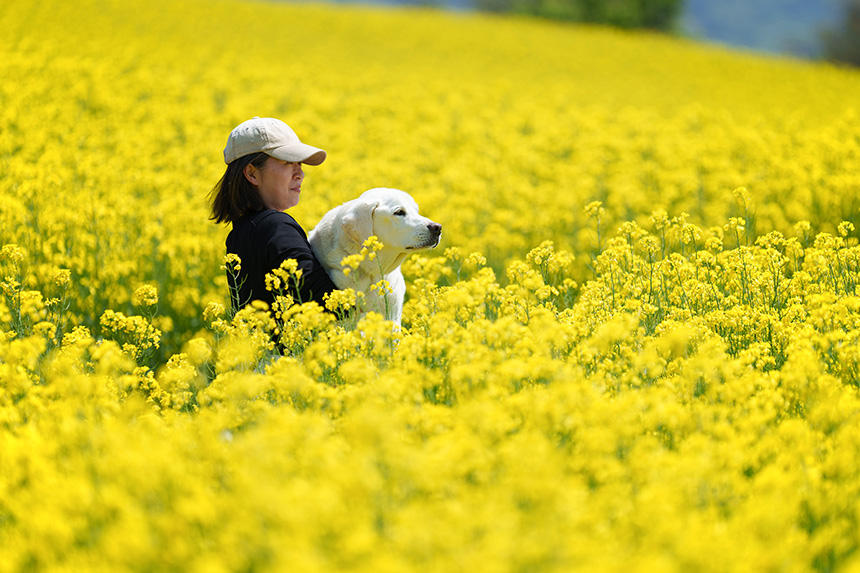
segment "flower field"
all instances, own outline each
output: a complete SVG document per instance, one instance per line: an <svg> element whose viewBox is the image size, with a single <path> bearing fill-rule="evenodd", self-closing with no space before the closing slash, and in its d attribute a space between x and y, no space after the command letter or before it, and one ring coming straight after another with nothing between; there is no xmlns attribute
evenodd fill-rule
<svg viewBox="0 0 860 573"><path fill-rule="evenodd" d="M429 10L241 1L25 0L0 4L0 479L0 571L860 571L860 72L755 55L644 33ZM255 115L283 118L307 142L329 152L325 164L307 168L301 203L290 212L309 230L326 210L374 186L398 187L414 195L424 214L443 225L443 243L404 262L407 296L400 333L374 313L359 319L345 290L329 302L341 305L339 319L311 304L296 304L278 315L283 355L270 345L271 315L257 308L230 313L224 243L228 229L209 222L207 195L224 170L221 152L231 127Z"/></svg>

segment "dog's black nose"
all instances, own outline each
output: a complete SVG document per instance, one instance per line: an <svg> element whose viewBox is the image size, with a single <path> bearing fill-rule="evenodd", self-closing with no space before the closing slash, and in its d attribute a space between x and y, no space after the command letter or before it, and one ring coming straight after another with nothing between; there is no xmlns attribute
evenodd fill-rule
<svg viewBox="0 0 860 573"><path fill-rule="evenodd" d="M439 224L434 222L430 222L427 226L431 233L433 237L439 237L441 234L442 226Z"/></svg>

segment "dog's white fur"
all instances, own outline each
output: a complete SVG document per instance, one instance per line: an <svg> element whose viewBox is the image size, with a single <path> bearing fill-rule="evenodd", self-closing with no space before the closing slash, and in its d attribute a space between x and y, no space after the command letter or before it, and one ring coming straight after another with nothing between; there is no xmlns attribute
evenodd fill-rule
<svg viewBox="0 0 860 573"><path fill-rule="evenodd" d="M365 294L365 310L377 312L400 326L406 286L400 269L401 262L413 251L437 246L441 236L441 225L419 214L417 203L407 192L391 188L373 188L327 212L309 234L308 239L315 255L325 268L338 289L352 288ZM372 261L365 258L359 268L345 275L340 261L346 256L359 253L365 240L374 234L384 246ZM370 286L383 278L387 280L393 292L385 298L370 290Z"/></svg>

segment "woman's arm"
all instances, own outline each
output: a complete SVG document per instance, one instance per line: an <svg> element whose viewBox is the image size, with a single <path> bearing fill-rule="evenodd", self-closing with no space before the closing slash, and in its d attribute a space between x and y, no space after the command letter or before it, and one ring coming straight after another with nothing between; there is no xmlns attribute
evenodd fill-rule
<svg viewBox="0 0 860 573"><path fill-rule="evenodd" d="M267 267L271 270L278 268L283 260L294 259L298 262L298 268L302 270L302 276L298 293L290 286L290 293L303 303L313 300L324 307L323 296L336 288L324 268L316 258L311 249L304 232L293 219L284 213L279 213L284 217L276 216L266 218L274 220L266 247L266 257Z"/></svg>

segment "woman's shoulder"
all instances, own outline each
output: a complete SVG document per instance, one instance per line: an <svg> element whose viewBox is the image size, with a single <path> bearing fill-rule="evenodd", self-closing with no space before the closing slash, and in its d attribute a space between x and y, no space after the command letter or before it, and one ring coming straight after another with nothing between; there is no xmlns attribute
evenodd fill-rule
<svg viewBox="0 0 860 573"><path fill-rule="evenodd" d="M249 216L248 218L249 224L255 227L262 228L277 226L285 224L301 228L298 222L292 216L285 212L274 209L265 209Z"/></svg>
<svg viewBox="0 0 860 573"><path fill-rule="evenodd" d="M306 237L306 233L299 223L290 215L285 212L273 209L267 209L257 213L251 217L250 222L258 234L264 236L271 236L283 232L285 226L292 227L304 237Z"/></svg>

